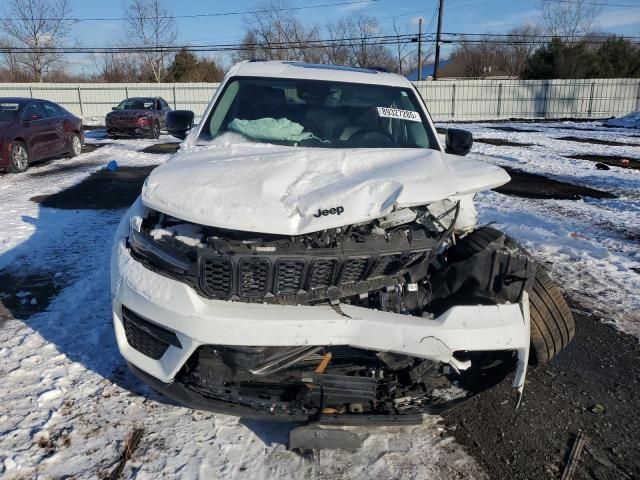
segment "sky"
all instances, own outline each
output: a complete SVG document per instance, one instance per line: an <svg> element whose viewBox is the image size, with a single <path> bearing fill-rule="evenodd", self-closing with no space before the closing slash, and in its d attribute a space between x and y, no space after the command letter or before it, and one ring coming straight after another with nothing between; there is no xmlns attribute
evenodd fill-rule
<svg viewBox="0 0 640 480"><path fill-rule="evenodd" d="M423 16L426 32L435 32L437 24L436 12L437 0L379 0L375 1L339 0L290 0L289 4L296 7L332 3L343 1L358 2L347 5L304 9L292 13L305 22L321 26L357 10L368 15L377 17L383 29L390 29L395 19L404 28L417 30L417 18ZM538 8L539 0L445 0L443 23L443 32L505 33L510 29L524 23L541 22ZM244 31L243 15L229 15L225 16L177 19L178 44L227 43L239 43ZM625 35L640 35L640 0L593 0L610 5L603 7L597 22L598 30ZM103 46L122 42L124 22L115 20L78 22L73 27L70 43ZM166 2L174 15L184 15L237 12L255 9L258 2L251 0L182 0ZM123 17L126 0L97 1L93 0L71 0L75 18L101 17L101 18ZM71 59L77 69L91 68L91 61L78 55ZM445 58L449 49L445 45L444 52Z"/></svg>

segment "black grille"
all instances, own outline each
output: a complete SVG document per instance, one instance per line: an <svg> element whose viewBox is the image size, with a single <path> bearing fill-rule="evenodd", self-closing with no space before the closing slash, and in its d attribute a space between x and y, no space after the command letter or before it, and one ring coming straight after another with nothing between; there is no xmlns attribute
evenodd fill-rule
<svg viewBox="0 0 640 480"><path fill-rule="evenodd" d="M391 275L399 271L403 264L402 259L403 258L402 254L389 254L387 255L381 255L376 263L369 276L369 278L373 278L381 276Z"/></svg>
<svg viewBox="0 0 640 480"><path fill-rule="evenodd" d="M326 288L332 285L338 263L338 259L330 258L328 259L317 259L312 263L310 276L309 274L308 288L312 290L320 288Z"/></svg>
<svg viewBox="0 0 640 480"><path fill-rule="evenodd" d="M256 297L263 296L267 293L269 266L268 260L261 258L244 258L240 264L239 272L240 288L240 292L242 296L251 297Z"/></svg>
<svg viewBox="0 0 640 480"><path fill-rule="evenodd" d="M124 306L122 309L122 319L127 341L131 347L150 358L157 360L162 357L171 344L181 349L180 342L174 333L148 321L131 311Z"/></svg>
<svg viewBox="0 0 640 480"><path fill-rule="evenodd" d="M305 264L303 260L289 259L283 259L278 261L276 269L275 292L279 294L289 294L296 293L301 288L302 276Z"/></svg>
<svg viewBox="0 0 640 480"><path fill-rule="evenodd" d="M213 298L226 298L230 296L232 283L231 266L230 260L226 258L221 258L211 257L209 258L203 258L201 264L201 289L209 296Z"/></svg>
<svg viewBox="0 0 640 480"><path fill-rule="evenodd" d="M342 285L356 282L361 280L369 263L369 257L357 257L348 259L344 265L341 274L339 283Z"/></svg>

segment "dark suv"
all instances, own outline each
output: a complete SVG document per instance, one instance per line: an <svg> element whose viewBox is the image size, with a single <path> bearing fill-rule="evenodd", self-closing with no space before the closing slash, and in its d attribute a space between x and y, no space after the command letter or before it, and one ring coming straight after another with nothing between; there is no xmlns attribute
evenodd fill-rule
<svg viewBox="0 0 640 480"><path fill-rule="evenodd" d="M121 102L117 107L113 107L113 111L106 115L106 122L107 134L113 138L120 136L138 136L152 138L158 138L160 134L160 130L166 127L166 115L171 109L166 101L160 97L132 97Z"/></svg>
<svg viewBox="0 0 640 480"><path fill-rule="evenodd" d="M50 101L28 98L15 98L5 97L0 99L0 169L5 169L15 173L24 172L32 162L64 154L71 156L78 156L81 152L83 137L82 121L60 106Z"/></svg>

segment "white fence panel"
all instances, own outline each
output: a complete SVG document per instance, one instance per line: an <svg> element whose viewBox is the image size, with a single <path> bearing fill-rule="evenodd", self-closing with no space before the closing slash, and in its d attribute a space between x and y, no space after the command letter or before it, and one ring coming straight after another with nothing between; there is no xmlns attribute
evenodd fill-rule
<svg viewBox="0 0 640 480"><path fill-rule="evenodd" d="M414 82L435 121L465 121L515 119L604 118L624 115L632 111L640 110L640 79L580 79L576 80L447 80ZM87 118L104 116L123 99L132 96L161 96L175 109L193 110L198 120L219 84L215 83L94 83L60 84L32 83L21 84L3 83L0 87L0 96L5 97L17 96L48 99L57 102L75 114Z"/></svg>

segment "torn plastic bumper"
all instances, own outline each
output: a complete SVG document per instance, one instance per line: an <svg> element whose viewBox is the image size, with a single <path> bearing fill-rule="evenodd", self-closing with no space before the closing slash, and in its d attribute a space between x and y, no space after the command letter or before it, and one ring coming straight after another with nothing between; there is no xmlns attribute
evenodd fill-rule
<svg viewBox="0 0 640 480"><path fill-rule="evenodd" d="M470 367L470 361L457 359L456 352L516 351L519 357L513 386L522 394L529 350L529 322L528 299L525 295L520 304L477 306L455 306L433 319L396 314L343 304L338 310L327 305L303 306L254 304L205 299L185 284L154 273L132 258L122 237L115 245L112 266L113 319L119 351L143 380L170 397L195 408L220 411L242 416L257 416L251 410L196 395L173 381L195 350L204 345L253 346L283 346L343 345L379 352L391 352L448 364L455 370L464 371ZM158 358L153 358L129 344L123 321L123 307L171 333L172 340Z"/></svg>

